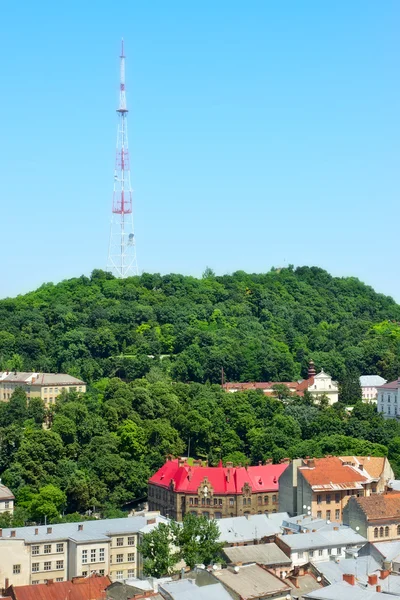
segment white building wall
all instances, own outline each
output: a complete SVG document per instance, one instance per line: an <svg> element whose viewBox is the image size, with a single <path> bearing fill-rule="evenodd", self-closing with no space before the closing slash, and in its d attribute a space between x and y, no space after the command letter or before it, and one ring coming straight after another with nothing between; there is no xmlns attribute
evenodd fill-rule
<svg viewBox="0 0 400 600"><path fill-rule="evenodd" d="M377 406L377 411L384 414L382 415L386 418L400 418L400 382L396 389L388 389L384 388L382 389L378 389Z"/></svg>

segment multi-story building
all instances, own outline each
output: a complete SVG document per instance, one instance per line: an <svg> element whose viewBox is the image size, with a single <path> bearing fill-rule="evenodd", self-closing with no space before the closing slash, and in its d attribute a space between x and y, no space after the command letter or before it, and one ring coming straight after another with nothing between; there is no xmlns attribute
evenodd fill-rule
<svg viewBox="0 0 400 600"><path fill-rule="evenodd" d="M362 390L362 400L367 403L376 402L377 398L378 388L383 385L388 381L378 375L364 375L359 378L361 390Z"/></svg>
<svg viewBox="0 0 400 600"><path fill-rule="evenodd" d="M158 510L164 515L179 521L188 513L218 519L229 517L276 512L278 507L278 479L287 467L289 461L275 465L270 463L251 467L233 467L233 463L228 462L225 467L221 463L216 467L203 466L200 461L194 461L192 466L183 458L169 460L150 478L148 486L148 501L150 510Z"/></svg>
<svg viewBox="0 0 400 600"><path fill-rule="evenodd" d="M149 526L166 520L161 517L149 513L140 516L118 519L92 520L81 523L58 524L50 526L28 527L0 530L0 587L6 587L10 584L17 585L39 584L51 580L58 582L81 576L85 577L95 573L102 575L109 575L112 580L120 580L140 575L140 558L138 554L139 541L142 530L148 530Z"/></svg>
<svg viewBox="0 0 400 600"><path fill-rule="evenodd" d="M323 396L328 398L329 404L331 405L338 401L339 394L338 383L332 380L331 376L324 372L324 370L316 374L313 361L310 361L308 372L308 378L306 379L293 382L253 382L237 383L227 382L222 387L228 392L234 393L239 391L260 390L265 394L270 395L274 395L275 391L275 386L280 385L285 385L288 389L290 393L302 396L307 390L316 401Z"/></svg>
<svg viewBox="0 0 400 600"><path fill-rule="evenodd" d="M400 377L397 380L386 383L377 388L377 411L383 414L385 418L400 418Z"/></svg>
<svg viewBox="0 0 400 600"><path fill-rule="evenodd" d="M358 531L370 541L375 541L400 540L400 494L392 492L388 494L358 498L351 498L348 503L343 512L343 522Z"/></svg>
<svg viewBox="0 0 400 600"><path fill-rule="evenodd" d="M291 516L305 512L315 517L336 522L342 522L342 511L351 496L360 497L383 493L388 483L393 477L393 472L387 457L361 457L349 456L331 457L316 459L297 459L293 461L280 477L279 484L280 511L287 511Z"/></svg>
<svg viewBox="0 0 400 600"><path fill-rule="evenodd" d="M54 404L57 397L63 391L69 391L86 392L86 383L78 379L67 374L59 374L31 372L4 371L0 373L0 401L9 401L13 392L17 388L22 388L25 392L28 399L35 397L41 398L47 406Z"/></svg>
<svg viewBox="0 0 400 600"><path fill-rule="evenodd" d="M0 514L9 512L7 513L13 514L14 508L15 498L10 489L2 484L0 478Z"/></svg>

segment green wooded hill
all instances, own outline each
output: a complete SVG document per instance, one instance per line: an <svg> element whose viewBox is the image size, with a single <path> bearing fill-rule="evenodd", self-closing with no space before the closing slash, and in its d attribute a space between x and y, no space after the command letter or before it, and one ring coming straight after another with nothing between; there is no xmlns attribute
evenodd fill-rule
<svg viewBox="0 0 400 600"><path fill-rule="evenodd" d="M90 381L87 394L63 393L47 411L39 398L28 401L19 387L8 402L0 402L0 477L15 492L18 506L11 524L15 526L30 522L59 522L64 511L67 519L78 519L94 506L105 516L116 516L127 503L146 497L147 479L162 464L168 454L187 454L190 439L190 454L216 464L220 460L246 464L272 458L276 462L285 457L323 456L327 454L388 455L396 473L400 477L400 421L383 419L374 406L360 402L359 373L379 373L389 379L397 377L399 370L400 307L390 298L378 294L355 279L334 279L321 269L304 267L251 275L240 272L218 278L208 269L201 280L177 275L150 275L119 281L101 272L53 285L47 284L27 295L0 301L0 353L2 368L68 371ZM330 407L323 401L314 406L311 397L287 397L278 389L274 398L257 391L225 393L218 384L222 366L229 379L291 380L306 374L308 358L340 380L342 401L355 404L350 412L341 401ZM10 524L10 517L0 516L0 528Z"/></svg>
<svg viewBox="0 0 400 600"><path fill-rule="evenodd" d="M94 271L90 278L84 277L41 286L38 290L16 298L0 300L0 368L66 372L80 377L89 382L116 375L129 380L145 375L162 355L162 366L175 381L220 382L222 366L227 380L290 381L306 375L308 360L313 357L317 369L323 368L341 382L349 372L380 374L390 381L400 374L400 306L391 298L378 293L355 278L334 278L322 269L314 267L288 268L262 274L247 274L240 271L231 275L217 276L208 268L201 279L179 275L144 274L140 277L118 280L101 271Z"/></svg>

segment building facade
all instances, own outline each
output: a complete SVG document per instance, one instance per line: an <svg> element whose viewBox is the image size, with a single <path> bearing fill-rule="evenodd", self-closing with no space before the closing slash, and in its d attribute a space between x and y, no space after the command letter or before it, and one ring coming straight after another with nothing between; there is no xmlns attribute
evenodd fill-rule
<svg viewBox="0 0 400 600"><path fill-rule="evenodd" d="M224 517L232 517L277 512L279 503L278 482L280 476L287 467L288 462L276 465L268 464L251 467L233 467L233 463L227 463L224 468L221 461L218 467L202 466L201 461L195 461L192 466L183 458L178 458L166 462L150 479L148 485L148 496L149 510L157 510L163 515L179 521L188 513L205 516L211 519L220 519Z"/></svg>
<svg viewBox="0 0 400 600"><path fill-rule="evenodd" d="M360 497L369 496L373 494L382 494L385 490L388 483L393 477L393 472L387 457L364 457L344 456L342 457L329 457L318 459L297 459L291 463L281 476L279 481L280 493L280 511L285 511L292 515L308 512L314 517L340 523L342 519L343 510L351 496Z"/></svg>
<svg viewBox="0 0 400 600"><path fill-rule="evenodd" d="M227 382L222 386L226 391L232 393L239 391L256 390L260 390L265 394L270 395L274 395L274 386L279 385L285 385L288 389L290 393L303 396L305 391L309 392L316 402L323 396L327 397L330 405L338 401L339 395L338 383L331 378L324 370L316 374L313 361L310 361L307 379L293 382L253 382L237 383Z"/></svg>
<svg viewBox="0 0 400 600"><path fill-rule="evenodd" d="M396 380L380 386L377 390L377 411L382 414L386 418L399 418L400 414L400 378Z"/></svg>
<svg viewBox="0 0 400 600"><path fill-rule="evenodd" d="M358 528L358 531L371 542L395 540L400 540L400 494L392 493L376 496L372 496L361 498L351 498L348 503L343 512L343 522L354 529Z"/></svg>
<svg viewBox="0 0 400 600"><path fill-rule="evenodd" d="M13 514L14 510L15 498L10 489L2 484L0 479L0 514L7 513Z"/></svg>
<svg viewBox="0 0 400 600"><path fill-rule="evenodd" d="M95 573L102 576L109 575L112 581L141 576L141 561L138 550L142 530L148 531L150 526L155 526L166 519L150 514L120 519L110 519L35 527L26 527L0 530L0 586L40 584L48 581L61 582L80 576L87 577Z"/></svg>
<svg viewBox="0 0 400 600"><path fill-rule="evenodd" d="M387 380L378 375L364 375L359 378L361 390L362 390L362 400L367 403L376 402L377 400L378 388L383 385L387 383Z"/></svg>
<svg viewBox="0 0 400 600"><path fill-rule="evenodd" d="M67 374L55 374L49 373L27 372L4 371L0 373L0 401L6 402L10 400L12 394L16 388L22 388L26 393L28 402L30 398L37 397L41 398L47 407L55 403L56 399L61 392L66 391L86 392L86 383L78 379Z"/></svg>

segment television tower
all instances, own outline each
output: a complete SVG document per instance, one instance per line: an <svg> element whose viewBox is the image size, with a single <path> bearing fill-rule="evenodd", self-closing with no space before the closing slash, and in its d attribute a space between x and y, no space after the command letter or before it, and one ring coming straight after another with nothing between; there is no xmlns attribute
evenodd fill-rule
<svg viewBox="0 0 400 600"><path fill-rule="evenodd" d="M117 141L112 210L107 270L119 278L138 275L132 206L132 192L129 160L127 118L128 112L126 101L125 82L125 63L124 44L123 39L120 58L120 93L119 97Z"/></svg>

